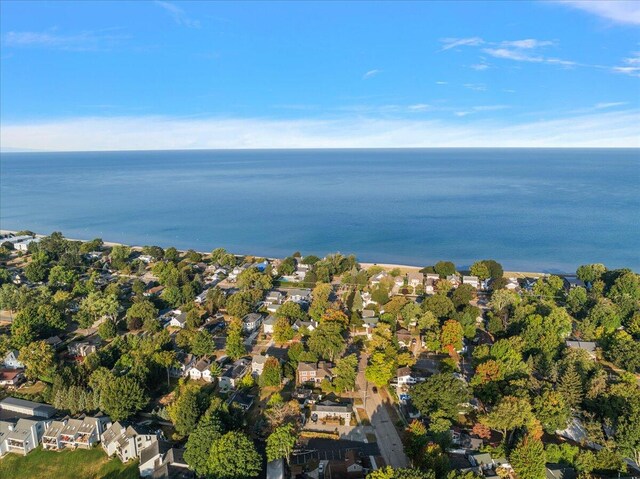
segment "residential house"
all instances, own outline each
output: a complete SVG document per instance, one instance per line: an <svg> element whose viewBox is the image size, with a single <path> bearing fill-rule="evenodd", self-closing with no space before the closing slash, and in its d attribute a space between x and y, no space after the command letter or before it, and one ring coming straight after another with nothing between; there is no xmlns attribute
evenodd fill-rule
<svg viewBox="0 0 640 479"><path fill-rule="evenodd" d="M17 386L25 380L24 370L20 369L0 369L0 386L13 388Z"/></svg>
<svg viewBox="0 0 640 479"><path fill-rule="evenodd" d="M115 422L102 434L101 438L102 446L108 456L116 455L123 463L133 459L139 458L142 451L158 440L157 434L139 425L132 425L126 426L119 422Z"/></svg>
<svg viewBox="0 0 640 479"><path fill-rule="evenodd" d="M46 430L43 436L43 448L50 449L59 450L65 447L90 449L100 441L100 437L112 423L107 416L90 417L88 416L81 419L67 419L60 421L53 421Z"/></svg>
<svg viewBox="0 0 640 479"><path fill-rule="evenodd" d="M143 294L146 297L156 297L160 295L164 290L164 286L160 285L159 285L148 288Z"/></svg>
<svg viewBox="0 0 640 479"><path fill-rule="evenodd" d="M264 334L273 334L274 332L274 328L276 320L276 316L270 315L263 321L262 326L263 324L263 330Z"/></svg>
<svg viewBox="0 0 640 479"><path fill-rule="evenodd" d="M189 375L190 368L196 363L196 358L193 354L181 352L177 354L177 364L169 369L170 376L175 377L185 377Z"/></svg>
<svg viewBox="0 0 640 479"><path fill-rule="evenodd" d="M236 388L240 380L249 372L250 364L248 360L244 358L241 358L225 368L225 369L219 378L219 386L221 391L227 391Z"/></svg>
<svg viewBox="0 0 640 479"><path fill-rule="evenodd" d="M576 479L577 474L575 469L561 464L547 463L546 466L546 479Z"/></svg>
<svg viewBox="0 0 640 479"><path fill-rule="evenodd" d="M15 453L25 455L38 446L45 430L50 420L42 418L38 418L34 417L30 419L24 418L17 418L0 420L0 457L7 453Z"/></svg>
<svg viewBox="0 0 640 479"><path fill-rule="evenodd" d="M353 412L352 405L343 403L337 403L327 400L313 405L311 408L312 417L315 413L317 420L337 419L338 418L345 421L343 422L348 425L350 423Z"/></svg>
<svg viewBox="0 0 640 479"><path fill-rule="evenodd" d="M189 478L194 477L194 473L189 470L188 466L183 457L184 451L183 449L172 447L170 443L166 441L161 440L152 443L151 445L141 451L140 456L139 472L141 477ZM165 474L165 470L167 475L163 476L158 474Z"/></svg>
<svg viewBox="0 0 640 479"><path fill-rule="evenodd" d="M408 367L397 368L396 377L398 386L405 385L411 385L416 384L417 380L412 376L412 370Z"/></svg>
<svg viewBox="0 0 640 479"><path fill-rule="evenodd" d="M3 363L5 368L12 369L24 369L24 364L18 360L19 353L17 349L9 349L5 355Z"/></svg>
<svg viewBox="0 0 640 479"><path fill-rule="evenodd" d="M362 462L357 449L348 449L344 455L344 459L332 459L328 461L325 471L325 479L360 479L365 477L365 470L362 464Z"/></svg>
<svg viewBox="0 0 640 479"><path fill-rule="evenodd" d="M369 283L373 286L378 285L385 279L389 277L389 275L386 271L382 271L382 272L376 274L370 278Z"/></svg>
<svg viewBox="0 0 640 479"><path fill-rule="evenodd" d="M265 304L269 305L278 304L282 304L285 298L285 296L282 292L275 290L273 290L268 293L264 301Z"/></svg>
<svg viewBox="0 0 640 479"><path fill-rule="evenodd" d="M332 379L332 373L330 369L332 365L324 361L321 361L316 364L307 362L299 362L297 369L297 378L298 384L302 384L310 382L317 383L317 384L321 383L323 379Z"/></svg>
<svg viewBox="0 0 640 479"><path fill-rule="evenodd" d="M303 321L299 319L293 323L292 328L293 330L297 332L305 328L310 332L314 331L317 328L318 324L317 322L312 320L308 321Z"/></svg>
<svg viewBox="0 0 640 479"><path fill-rule="evenodd" d="M434 294L435 292L435 285L439 279L435 279L428 277L425 280L425 293L428 294ZM439 275L434 275L437 276Z"/></svg>
<svg viewBox="0 0 640 479"><path fill-rule="evenodd" d="M181 329L186 327L187 313L182 312L178 310L174 312L178 314L172 314L168 322L165 327L171 326L172 327L181 328Z"/></svg>
<svg viewBox="0 0 640 479"><path fill-rule="evenodd" d="M244 265L234 267L232 271L229 274L227 279L231 282L235 282L240 274L252 266L249 264L242 264Z"/></svg>
<svg viewBox="0 0 640 479"><path fill-rule="evenodd" d="M262 315L258 313L250 313L242 318L242 322L243 330L248 333L252 333L258 329L262 321Z"/></svg>
<svg viewBox="0 0 640 479"><path fill-rule="evenodd" d="M409 271L406 276L408 285L414 288L415 288L423 284L424 280L424 274L418 271Z"/></svg>
<svg viewBox="0 0 640 479"><path fill-rule="evenodd" d="M92 353L94 353L98 350L94 343L87 341L77 341L75 342L71 342L67 347L68 352L70 356L77 357L85 357Z"/></svg>
<svg viewBox="0 0 640 479"><path fill-rule="evenodd" d="M198 304L202 304L206 301L206 297L208 292L208 289L205 289L195 297L194 301Z"/></svg>
<svg viewBox="0 0 640 479"><path fill-rule="evenodd" d="M231 404L236 406L244 411L248 411L254 403L255 396L242 393L236 393L233 397Z"/></svg>
<svg viewBox="0 0 640 479"><path fill-rule="evenodd" d="M574 289L578 287L586 288L585 282L581 280L576 277L565 277L563 278L564 282L564 285L565 289L569 290Z"/></svg>
<svg viewBox="0 0 640 479"><path fill-rule="evenodd" d="M518 290L520 287L519 283L517 279L518 278L511 277L507 278L507 282L505 286L505 289L513 291Z"/></svg>
<svg viewBox="0 0 640 479"><path fill-rule="evenodd" d="M462 279L462 284L467 284L471 286L475 289L479 289L479 278L476 276L463 276Z"/></svg>
<svg viewBox="0 0 640 479"><path fill-rule="evenodd" d="M51 336L43 341L47 344L51 346L55 349L57 349L63 342L60 338L59 336Z"/></svg>
<svg viewBox="0 0 640 479"><path fill-rule="evenodd" d="M566 346L573 349L580 349L586 351L591 359L596 359L596 349L597 347L595 342L590 342L575 340L566 340Z"/></svg>
<svg viewBox="0 0 640 479"><path fill-rule="evenodd" d="M494 468L494 462L492 457L490 453L473 452L475 453L468 454L467 458L473 467L480 467L482 471L486 471L490 470Z"/></svg>
<svg viewBox="0 0 640 479"><path fill-rule="evenodd" d="M212 382L213 380L210 369L211 365L211 361L206 358L202 358L196 362L188 369L187 373L191 379L196 380L203 380L207 382Z"/></svg>
<svg viewBox="0 0 640 479"><path fill-rule="evenodd" d="M403 328L401 328L396 331L396 336L398 340L398 344L402 347L408 348L411 346L412 338L413 340L411 333L407 330Z"/></svg>
<svg viewBox="0 0 640 479"><path fill-rule="evenodd" d="M27 252L28 248L31 243L38 243L40 242L40 238L30 238L23 241L14 244L15 251L16 250L22 252Z"/></svg>
<svg viewBox="0 0 640 479"><path fill-rule="evenodd" d="M300 304L311 303L311 289L301 288L303 289L292 289L287 291L287 300L296 302Z"/></svg>
<svg viewBox="0 0 640 479"><path fill-rule="evenodd" d="M66 425L67 419L60 421L53 421L49 424L44 433L42 439L42 443L43 449L59 450L63 447L60 438L62 431Z"/></svg>
<svg viewBox="0 0 640 479"><path fill-rule="evenodd" d="M365 317L367 318L363 318L363 327L365 328L366 332L366 333L370 340L374 328L378 325L379 321L379 317Z"/></svg>
<svg viewBox="0 0 640 479"><path fill-rule="evenodd" d="M447 280L452 283L455 288L456 288L461 284L460 282L460 278L457 274L447 275L446 280Z"/></svg>
<svg viewBox="0 0 640 479"><path fill-rule="evenodd" d="M262 373L266 362L269 356L257 355L252 356L251 369L251 373L255 378L259 377Z"/></svg>

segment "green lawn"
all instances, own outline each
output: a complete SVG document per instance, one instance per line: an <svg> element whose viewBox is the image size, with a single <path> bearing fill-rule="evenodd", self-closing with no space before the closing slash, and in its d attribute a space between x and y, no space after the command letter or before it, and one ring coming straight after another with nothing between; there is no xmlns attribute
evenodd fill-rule
<svg viewBox="0 0 640 479"><path fill-rule="evenodd" d="M0 477L19 479L108 479L139 479L138 462L123 464L116 458L109 459L100 447L89 450L46 451L40 448L31 452L26 456L21 456L14 454L9 454L0 460Z"/></svg>

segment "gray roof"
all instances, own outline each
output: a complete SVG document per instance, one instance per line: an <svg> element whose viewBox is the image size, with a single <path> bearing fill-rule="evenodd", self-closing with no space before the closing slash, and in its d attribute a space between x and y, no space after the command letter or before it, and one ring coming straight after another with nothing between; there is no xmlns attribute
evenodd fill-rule
<svg viewBox="0 0 640 479"><path fill-rule="evenodd" d="M243 322L246 323L250 323L258 321L263 317L258 313L250 313L243 317Z"/></svg>
<svg viewBox="0 0 640 479"><path fill-rule="evenodd" d="M595 352L596 348L596 343L594 342L576 341L567 340L566 345L571 348L576 348L583 349L589 352Z"/></svg>
<svg viewBox="0 0 640 479"><path fill-rule="evenodd" d="M155 441L150 445L142 450L140 454L140 464L143 464L153 459L158 455L163 455L171 448L171 444L166 441Z"/></svg>
<svg viewBox="0 0 640 479"><path fill-rule="evenodd" d="M329 401L325 401L322 403L316 404L312 406L312 411L317 412L340 413L352 413L352 404L344 404L332 403Z"/></svg>
<svg viewBox="0 0 640 479"><path fill-rule="evenodd" d="M50 405L34 402L12 397L8 397L1 401L0 402L0 409L3 410L14 411L14 408L27 408L31 409L34 416L39 416L49 418L56 413L56 409Z"/></svg>

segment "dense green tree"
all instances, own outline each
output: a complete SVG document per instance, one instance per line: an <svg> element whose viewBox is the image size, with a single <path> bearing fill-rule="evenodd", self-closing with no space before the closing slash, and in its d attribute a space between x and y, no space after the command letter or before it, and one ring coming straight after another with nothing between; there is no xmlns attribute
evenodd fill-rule
<svg viewBox="0 0 640 479"><path fill-rule="evenodd" d="M592 283L600 278L606 271L606 267L602 264L589 264L578 267L576 274L579 279L586 283Z"/></svg>
<svg viewBox="0 0 640 479"><path fill-rule="evenodd" d="M246 354L246 350L242 336L242 326L239 320L235 319L230 324L228 330L225 350L227 355L234 360L238 359Z"/></svg>
<svg viewBox="0 0 640 479"><path fill-rule="evenodd" d="M437 479L433 470L424 470L416 468L400 468L394 469L389 466L385 466L385 467L374 470L367 475L367 479Z"/></svg>
<svg viewBox="0 0 640 479"><path fill-rule="evenodd" d="M583 397L583 385L580 376L573 363L570 363L564 372L561 376L557 386L557 390L562 396L569 407L574 408L578 406L581 402Z"/></svg>
<svg viewBox="0 0 640 479"><path fill-rule="evenodd" d="M334 374L333 385L335 392L342 393L348 391L353 391L355 388L357 374L358 360L356 354L351 354L337 360L335 368L333 370Z"/></svg>
<svg viewBox="0 0 640 479"><path fill-rule="evenodd" d="M319 325L317 329L313 331L307 343L309 350L317 355L317 356L330 361L334 361L345 348L345 341L342 332L342 326L335 322L327 322Z"/></svg>
<svg viewBox="0 0 640 479"><path fill-rule="evenodd" d="M482 261L477 261L471 266L470 271L471 274L478 277L481 280L489 279L491 275L488 266Z"/></svg>
<svg viewBox="0 0 640 479"><path fill-rule="evenodd" d="M291 424L285 424L278 427L268 436L266 444L266 449L267 461L272 461L280 459L284 459L288 462L296 442L297 437L293 427Z"/></svg>
<svg viewBox="0 0 640 479"><path fill-rule="evenodd" d="M392 360L382 351L376 351L371 354L365 370L365 377L367 381L378 387L382 387L388 384L395 375L396 371L396 362Z"/></svg>
<svg viewBox="0 0 640 479"><path fill-rule="evenodd" d="M199 417L202 412L201 407L201 401L199 395L199 386L194 383L188 383L179 389L176 399L168 406L167 411L176 431L177 435L186 436L192 432L196 427Z"/></svg>
<svg viewBox="0 0 640 479"><path fill-rule="evenodd" d="M278 344L283 344L289 341L294 337L295 333L287 317L282 316L277 318L274 325L273 340Z"/></svg>
<svg viewBox="0 0 640 479"><path fill-rule="evenodd" d="M443 350L452 355L457 351L461 350L463 346L463 337L464 331L462 326L457 320L446 320L442 326L441 333L441 343Z"/></svg>
<svg viewBox="0 0 640 479"><path fill-rule="evenodd" d="M470 399L470 394L465 382L458 379L449 374L441 373L430 377L424 382L417 385L412 388L412 400L417 409L424 415L429 416L441 410L447 418L456 419L460 410L460 405Z"/></svg>
<svg viewBox="0 0 640 479"><path fill-rule="evenodd" d="M629 317L640 308L640 277L634 273L629 271L620 275L615 281L607 296L615 303L622 318Z"/></svg>
<svg viewBox="0 0 640 479"><path fill-rule="evenodd" d="M226 302L226 309L229 314L237 318L241 318L248 314L252 311L254 302L252 296L250 292L242 292L242 291L234 294L229 297Z"/></svg>
<svg viewBox="0 0 640 479"><path fill-rule="evenodd" d="M98 330L98 335L103 339L110 339L114 338L117 334L117 327L115 323L110 321L104 321L99 325Z"/></svg>
<svg viewBox="0 0 640 479"><path fill-rule="evenodd" d="M505 438L509 432L513 433L514 430L531 425L534 418L531 406L527 398L516 397L512 396L504 396L492 410L488 414L481 418L481 422L493 429L500 431Z"/></svg>
<svg viewBox="0 0 640 479"><path fill-rule="evenodd" d="M510 462L519 479L544 479L546 471L545 451L542 442L527 436L518 445L514 450L509 457Z"/></svg>
<svg viewBox="0 0 640 479"><path fill-rule="evenodd" d="M199 356L203 356L211 354L216 350L215 342L212 336L208 331L204 330L197 330L191 339L191 351L194 355Z"/></svg>
<svg viewBox="0 0 640 479"><path fill-rule="evenodd" d="M434 269L435 273L439 274L441 278L445 278L447 276L455 274L456 270L455 266L452 262L448 261L440 261L434 265Z"/></svg>
<svg viewBox="0 0 640 479"><path fill-rule="evenodd" d="M331 285L326 283L318 283L312 291L312 302L309 311L309 315L316 321L320 321L322 316L327 308L331 305L329 300L332 290Z"/></svg>
<svg viewBox="0 0 640 479"><path fill-rule="evenodd" d="M299 304L293 301L287 301L279 307L276 313L275 312L276 317L285 317L291 321L302 320L306 319L307 315L306 314Z"/></svg>
<svg viewBox="0 0 640 479"><path fill-rule="evenodd" d="M453 303L456 308L459 309L469 304L474 296L474 289L471 285L467 284L462 284L454 291L451 297Z"/></svg>
<svg viewBox="0 0 640 479"><path fill-rule="evenodd" d="M198 476L205 477L209 474L208 462L210 449L214 441L222 436L223 430L222 424L217 414L213 413L206 413L202 418L193 432L190 433L185 447L184 458L188 465L195 471Z"/></svg>
<svg viewBox="0 0 640 479"><path fill-rule="evenodd" d="M272 387L279 386L282 380L281 371L281 367L280 363L278 359L274 357L269 357L265 362L264 367L259 379L259 383L261 387Z"/></svg>
<svg viewBox="0 0 640 479"><path fill-rule="evenodd" d="M49 272L48 280L49 284L55 287L65 287L72 286L77 279L77 277L74 271L61 265L53 266Z"/></svg>
<svg viewBox="0 0 640 479"><path fill-rule="evenodd" d="M24 274L28 280L35 283L45 281L47 278L49 271L46 261L40 260L32 260L24 269Z"/></svg>
<svg viewBox="0 0 640 479"><path fill-rule="evenodd" d="M145 321L155 319L158 315L158 311L152 302L146 299L142 299L134 302L127 311L126 315L128 322L129 329L140 329Z"/></svg>
<svg viewBox="0 0 640 479"><path fill-rule="evenodd" d="M137 381L131 377L124 376L114 377L103 385L101 392L101 407L104 412L110 416L113 421L118 421L126 419L142 409L147 403L147 397Z"/></svg>
<svg viewBox="0 0 640 479"><path fill-rule="evenodd" d="M534 397L534 411L535 415L542 425L545 431L553 435L556 430L565 430L571 416L571 411L560 392L552 390L545 390L542 394Z"/></svg>
<svg viewBox="0 0 640 479"><path fill-rule="evenodd" d="M217 478L222 479L244 479L257 476L261 470L261 458L253 443L245 434L235 431L231 431L219 438L215 439L212 443L208 459L208 473Z"/></svg>
<svg viewBox="0 0 640 479"><path fill-rule="evenodd" d="M270 289L272 286L272 280L271 276L261 272L256 267L250 267L239 274L237 280L237 286L243 290L251 290L256 289L264 291Z"/></svg>
<svg viewBox="0 0 640 479"><path fill-rule="evenodd" d="M423 303L423 307L426 311L430 311L439 319L449 319L453 313L455 309L453 302L446 295L437 294L427 298Z"/></svg>
<svg viewBox="0 0 640 479"><path fill-rule="evenodd" d="M21 348L19 352L19 359L24 364L26 377L30 379L39 379L46 382L52 382L53 380L56 367L55 353L52 347L43 341L36 341Z"/></svg>

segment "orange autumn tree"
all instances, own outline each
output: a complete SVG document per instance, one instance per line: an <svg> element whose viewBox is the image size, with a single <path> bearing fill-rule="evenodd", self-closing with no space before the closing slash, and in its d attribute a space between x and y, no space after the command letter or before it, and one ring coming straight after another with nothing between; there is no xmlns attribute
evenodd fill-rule
<svg viewBox="0 0 640 479"><path fill-rule="evenodd" d="M460 322L450 319L443 324L441 331L441 342L443 350L449 353L453 357L457 356L457 351L463 348L463 328Z"/></svg>
<svg viewBox="0 0 640 479"><path fill-rule="evenodd" d="M328 309L322 314L320 323L336 322L340 324L344 327L347 327L349 323L349 319L345 313L339 310L333 309Z"/></svg>

